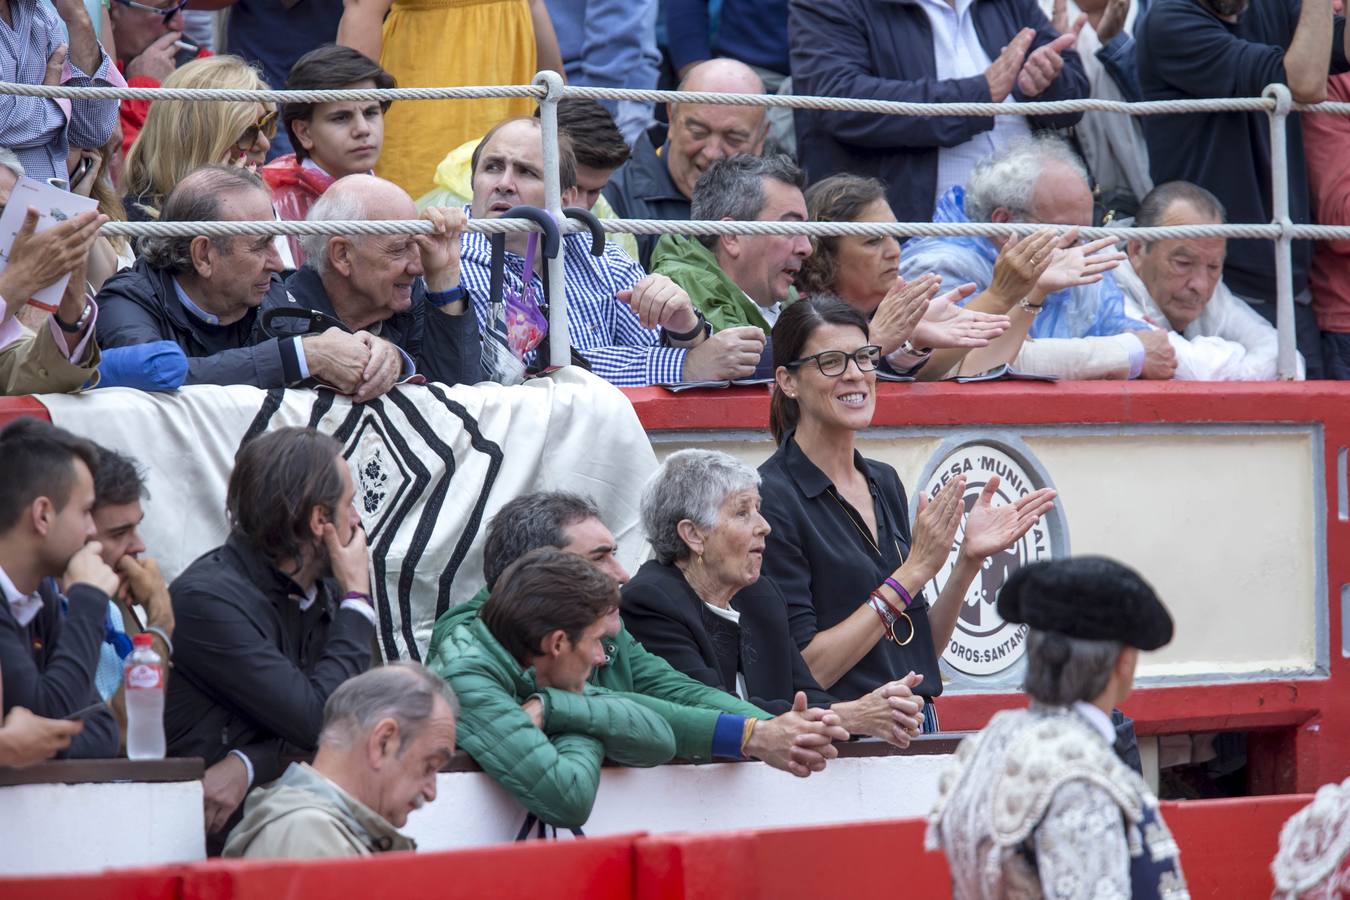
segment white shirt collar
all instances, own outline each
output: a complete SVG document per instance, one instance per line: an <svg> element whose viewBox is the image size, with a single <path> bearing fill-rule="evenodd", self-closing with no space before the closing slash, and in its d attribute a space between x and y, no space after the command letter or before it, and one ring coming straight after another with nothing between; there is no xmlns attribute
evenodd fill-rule
<svg viewBox="0 0 1350 900"><path fill-rule="evenodd" d="M1093 728L1100 733L1109 745L1114 746L1116 738L1116 731L1110 716L1094 705L1083 701L1076 701L1073 705L1073 709L1081 716L1088 721Z"/></svg>
<svg viewBox="0 0 1350 900"><path fill-rule="evenodd" d="M719 617L738 625L742 614L737 610L730 607L724 608L716 606L705 601L705 605L710 612Z"/></svg>
<svg viewBox="0 0 1350 900"><path fill-rule="evenodd" d="M20 593L8 575L0 567L0 590L9 606L13 615L20 627L26 627L36 616L41 609L43 602L39 592L26 596Z"/></svg>

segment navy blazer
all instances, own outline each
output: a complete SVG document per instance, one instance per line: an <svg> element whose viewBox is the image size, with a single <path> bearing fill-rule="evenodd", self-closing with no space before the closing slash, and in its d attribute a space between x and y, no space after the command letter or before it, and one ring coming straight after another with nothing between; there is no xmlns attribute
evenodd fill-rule
<svg viewBox="0 0 1350 900"><path fill-rule="evenodd" d="M982 73L968 78L939 81L929 18L916 0L790 0L789 33L794 94L908 102L991 102L988 84ZM913 117L799 109L794 112L799 158L812 182L840 172L876 177L887 184L889 203L899 221L930 221L934 212L939 148L956 146L993 127L993 117ZM972 16L980 44L992 61L1023 27L1035 28L1034 49L1059 37L1035 0L974 0ZM1035 100L1081 99L1090 95L1089 84L1076 51L1064 51L1064 67L1057 79ZM1076 124L1082 114L1029 118L1031 128L1065 128ZM1016 87L1012 96L1022 98Z"/></svg>
<svg viewBox="0 0 1350 900"><path fill-rule="evenodd" d="M703 619L703 602L691 588L678 567L649 560L622 590L621 614L626 628L647 650L663 657L672 667L701 682L734 694L737 685L725 683L719 669L716 651ZM764 577L734 595L730 605L740 613L740 661L750 702L776 715L789 711L796 691L806 691L810 707L827 707L837 701L814 680L789 631L786 602L777 587Z"/></svg>

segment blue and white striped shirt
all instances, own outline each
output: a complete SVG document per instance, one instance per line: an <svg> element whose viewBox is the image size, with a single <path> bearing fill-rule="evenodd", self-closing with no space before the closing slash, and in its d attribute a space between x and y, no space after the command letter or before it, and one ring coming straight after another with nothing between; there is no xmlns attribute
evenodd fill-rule
<svg viewBox="0 0 1350 900"><path fill-rule="evenodd" d="M572 345L589 361L595 374L616 385L633 387L681 382L687 350L663 345L660 329L644 329L635 313L615 296L619 291L631 289L647 273L615 244L606 242L604 256L591 257L589 232L564 236L564 255L569 334ZM489 235L466 231L461 243L461 283L469 290L484 339L484 371L493 372L489 356L491 342L505 343L500 320L493 322L490 303L491 242ZM522 293L524 258L509 251L505 254L504 291ZM535 297L544 297L541 277L533 273ZM533 351L524 358L527 365L533 363L538 351Z"/></svg>
<svg viewBox="0 0 1350 900"><path fill-rule="evenodd" d="M14 150L29 177L40 180L52 177L68 178L66 164L69 146L96 148L106 145L118 121L118 100L91 100L59 101L42 98L0 95L0 145ZM51 7L30 0L10 0L12 27L0 18L0 81L40 85L44 80L48 58L57 46L66 42L64 23ZM64 84L70 86L125 86L125 82L107 53L102 53L99 68L91 77L68 62Z"/></svg>

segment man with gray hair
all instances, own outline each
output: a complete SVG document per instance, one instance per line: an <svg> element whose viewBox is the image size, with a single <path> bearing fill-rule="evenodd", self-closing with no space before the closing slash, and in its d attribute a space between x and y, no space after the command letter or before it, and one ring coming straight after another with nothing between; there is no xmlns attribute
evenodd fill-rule
<svg viewBox="0 0 1350 900"><path fill-rule="evenodd" d="M1111 252L1112 238L1078 245L1076 228L1093 224L1093 206L1086 168L1065 141L1051 134L1018 140L975 165L965 186L952 186L938 202L933 222L1035 223L1069 228L1051 252L1051 261L1028 295L1003 297L992 289L995 259L1010 239L998 237L923 237L906 243L899 274L910 281L925 273L937 273L947 285L974 282L981 293L967 306L976 311L1009 315L1013 325L999 338L967 356L962 371L977 372L1013 362L1019 370L1073 379L1172 378L1177 361L1165 335L1125 313L1124 298L1111 273L1125 255Z"/></svg>
<svg viewBox="0 0 1350 900"><path fill-rule="evenodd" d="M243 818L231 833L223 852L224 857L273 858L323 858L367 856L375 853L416 849L415 843L396 829L404 826L411 812L436 799L438 773L454 754L458 701L449 686L420 663L402 661L371 670L344 682L326 701L318 750L311 765L293 761L280 779L248 800Z"/></svg>
<svg viewBox="0 0 1350 900"><path fill-rule="evenodd" d="M339 330L300 339L256 339L260 304L268 297L283 298L286 291L276 276L283 268L271 236L255 234L220 237L143 237L136 265L110 278L97 296L103 309L98 331L105 348L136 348L146 360L179 358L176 379L157 386L171 388L183 384L245 384L276 389L315 378L345 393L360 393L370 352L360 340ZM235 166L211 165L198 168L183 178L166 199L160 219L169 222L272 220L271 195L258 175ZM161 357L153 355L164 347L181 353Z"/></svg>
<svg viewBox="0 0 1350 900"><path fill-rule="evenodd" d="M682 220L691 218L691 201L698 179L716 161L735 154L761 155L769 129L765 107L682 103L671 103L666 106L670 123L665 144L657 148L645 134L635 142L632 158L612 176L603 194L620 218ZM692 92L765 94L764 80L749 66L735 59L717 58L696 63L684 73L678 90ZM657 235L638 235L639 262L650 270Z"/></svg>
<svg viewBox="0 0 1350 900"><path fill-rule="evenodd" d="M1249 305L1234 295L1222 279L1228 241L1222 237L1192 237L1147 241L1131 238L1127 245L1128 259L1114 274L1125 296L1127 315L1142 320L1166 334L1177 358L1176 379L1211 381L1238 380L1273 380L1277 378L1278 339L1276 329ZM1227 220L1223 204L1207 189L1183 180L1157 185L1143 198L1133 223L1134 227L1221 225ZM1302 379L1304 367L1301 355L1298 360L1298 375Z"/></svg>
<svg viewBox="0 0 1350 900"><path fill-rule="evenodd" d="M1150 586L1132 569L1104 557L1082 557L1025 566L1012 575L998 596L997 609L1004 620L1028 625L1026 689L1032 701L1029 709L998 712L980 733L965 740L939 784L939 800L930 818L927 846L946 852L956 900L1020 896L1064 898L1189 897L1176 845L1160 814L1158 802L1141 777L1116 756L1111 710L1131 693L1140 652L1159 649L1173 638L1173 620Z"/></svg>
<svg viewBox="0 0 1350 900"><path fill-rule="evenodd" d="M460 240L465 220L461 210L430 207L421 217L433 222L436 230L430 234L326 234L302 236L305 265L286 280L285 291L265 298L263 315L279 309L299 314L300 329L331 325L356 335L371 349L365 371L380 395L396 384L417 377L450 385L482 381L481 342L469 292L460 280ZM404 220L418 218L416 207L409 195L392 182L369 175L355 174L337 180L311 208L305 219L310 222Z"/></svg>
<svg viewBox="0 0 1350 900"><path fill-rule="evenodd" d="M669 277L687 291L698 308L717 330L741 327L758 329L766 339L783 306L796 300L794 280L803 260L813 252L807 235L707 235L696 237L664 235L653 253L653 270ZM785 155L762 157L739 155L714 162L700 178L694 190L691 217L696 220L805 222L808 216L802 190L805 183L803 172ZM747 349L762 352L762 344Z"/></svg>

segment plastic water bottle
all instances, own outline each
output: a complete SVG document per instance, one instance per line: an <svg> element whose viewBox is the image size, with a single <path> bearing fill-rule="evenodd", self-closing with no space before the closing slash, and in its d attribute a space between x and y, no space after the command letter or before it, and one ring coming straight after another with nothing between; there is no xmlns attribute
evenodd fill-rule
<svg viewBox="0 0 1350 900"><path fill-rule="evenodd" d="M133 652L125 658L124 669L125 701L127 720L127 755L129 759L163 759L166 751L163 721L165 672L164 662L152 646L153 637L149 634L141 633L133 636Z"/></svg>

